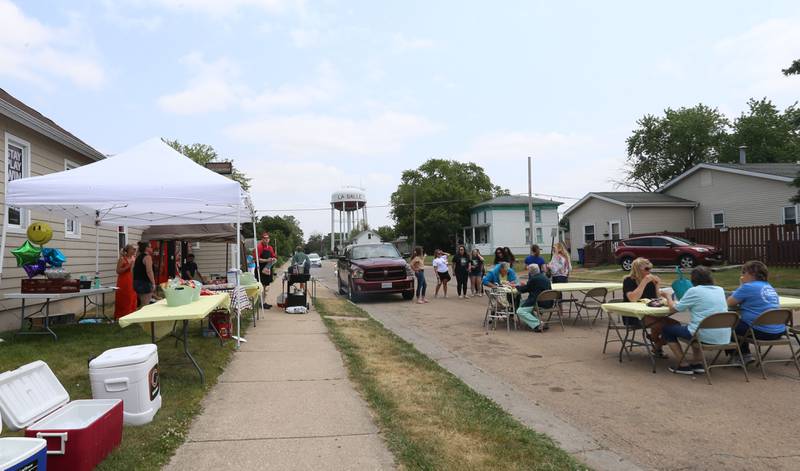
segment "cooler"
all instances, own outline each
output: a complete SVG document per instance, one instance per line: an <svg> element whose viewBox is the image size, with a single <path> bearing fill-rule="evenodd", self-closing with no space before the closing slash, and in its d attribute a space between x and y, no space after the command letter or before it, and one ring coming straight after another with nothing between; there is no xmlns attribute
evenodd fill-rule
<svg viewBox="0 0 800 471"><path fill-rule="evenodd" d="M0 438L0 471L46 471L47 467L47 442L43 439L13 437L15 438Z"/></svg>
<svg viewBox="0 0 800 471"><path fill-rule="evenodd" d="M90 471L98 464L121 442L123 405L120 399L88 400L78 400L70 402L68 394L45 362L37 361L0 375L0 407L5 425L11 430L26 428L25 436L45 439L47 443L47 466L52 471Z"/></svg>
<svg viewBox="0 0 800 471"><path fill-rule="evenodd" d="M151 422L154 416L161 406L161 401L157 349L155 343L110 349L90 361L89 373L93 399L122 399L124 408L123 419L124 423L130 425L141 425Z"/></svg>

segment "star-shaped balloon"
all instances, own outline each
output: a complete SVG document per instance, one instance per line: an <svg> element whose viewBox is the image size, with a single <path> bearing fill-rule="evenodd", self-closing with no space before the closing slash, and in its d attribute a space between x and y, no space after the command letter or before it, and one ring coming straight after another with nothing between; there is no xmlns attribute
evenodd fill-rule
<svg viewBox="0 0 800 471"><path fill-rule="evenodd" d="M34 264L29 264L22 266L30 279L37 275L45 273L46 263L44 259L40 259Z"/></svg>
<svg viewBox="0 0 800 471"><path fill-rule="evenodd" d="M33 245L30 241L26 240L20 247L10 251L15 256L18 267L31 264L35 264L41 255L41 249Z"/></svg>
<svg viewBox="0 0 800 471"><path fill-rule="evenodd" d="M43 248L41 252L41 256L53 267L60 267L67 261L66 257L60 249L54 248Z"/></svg>

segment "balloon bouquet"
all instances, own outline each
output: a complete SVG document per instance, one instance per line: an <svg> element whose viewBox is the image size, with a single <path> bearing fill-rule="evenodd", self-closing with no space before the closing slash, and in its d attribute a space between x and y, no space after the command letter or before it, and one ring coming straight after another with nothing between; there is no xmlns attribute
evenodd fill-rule
<svg viewBox="0 0 800 471"><path fill-rule="evenodd" d="M34 222L27 228L27 235L28 239L18 248L10 251L16 258L18 268L22 266L29 278L42 274L47 274L52 271L53 278L62 278L66 276L62 267L66 261L66 257L60 249L54 248L46 248L43 246L52 239L53 232L50 226L44 222Z"/></svg>

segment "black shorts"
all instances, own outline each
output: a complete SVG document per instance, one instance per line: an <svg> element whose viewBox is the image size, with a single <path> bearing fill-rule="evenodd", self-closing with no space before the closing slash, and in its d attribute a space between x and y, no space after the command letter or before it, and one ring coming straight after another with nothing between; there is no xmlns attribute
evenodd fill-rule
<svg viewBox="0 0 800 471"><path fill-rule="evenodd" d="M444 282L451 280L451 276L450 276L449 272L437 272L437 275L440 280Z"/></svg>
<svg viewBox="0 0 800 471"><path fill-rule="evenodd" d="M153 292L153 284L146 280L133 280L133 285L134 291L138 294L147 294Z"/></svg>

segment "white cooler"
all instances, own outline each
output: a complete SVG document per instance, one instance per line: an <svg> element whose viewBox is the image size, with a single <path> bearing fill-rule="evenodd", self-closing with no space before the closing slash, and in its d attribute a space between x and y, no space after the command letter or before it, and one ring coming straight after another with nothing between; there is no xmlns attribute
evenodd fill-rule
<svg viewBox="0 0 800 471"><path fill-rule="evenodd" d="M123 418L124 423L130 425L141 425L151 422L154 416L161 406L161 401L157 351L156 344L145 344L107 350L89 362L89 372L93 399L105 399L109 398L122 399L124 411Z"/></svg>

